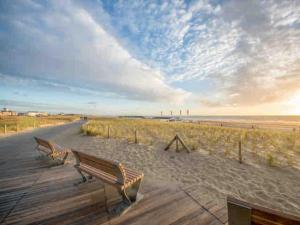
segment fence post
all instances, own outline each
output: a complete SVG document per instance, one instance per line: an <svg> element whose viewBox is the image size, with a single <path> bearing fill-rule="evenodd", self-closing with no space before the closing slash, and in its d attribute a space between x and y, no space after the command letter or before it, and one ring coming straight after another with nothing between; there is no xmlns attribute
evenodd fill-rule
<svg viewBox="0 0 300 225"><path fill-rule="evenodd" d="M179 150L178 142L178 138L177 137L176 139L176 152L180 151ZM176 133L176 138L177 136L177 135Z"/></svg>
<svg viewBox="0 0 300 225"><path fill-rule="evenodd" d="M108 124L108 130L107 137L109 140L110 136L110 126Z"/></svg>
<svg viewBox="0 0 300 225"><path fill-rule="evenodd" d="M138 142L138 141L137 137L138 133L137 129L135 129L135 144L139 143Z"/></svg>
<svg viewBox="0 0 300 225"><path fill-rule="evenodd" d="M241 165L242 161L242 138L240 138L238 147L239 149L239 153L238 151L239 155L239 162Z"/></svg>
<svg viewBox="0 0 300 225"><path fill-rule="evenodd" d="M16 124L16 132L20 131L19 130L19 126L20 125Z"/></svg>
<svg viewBox="0 0 300 225"><path fill-rule="evenodd" d="M7 130L7 126L8 125L4 124L4 134L6 134Z"/></svg>

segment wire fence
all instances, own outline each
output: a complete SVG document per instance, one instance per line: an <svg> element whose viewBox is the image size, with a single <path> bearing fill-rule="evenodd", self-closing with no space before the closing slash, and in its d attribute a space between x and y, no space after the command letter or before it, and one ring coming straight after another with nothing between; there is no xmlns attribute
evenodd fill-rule
<svg viewBox="0 0 300 225"><path fill-rule="evenodd" d="M300 133L292 131L289 132L277 130L257 129L231 128L223 126L213 126L201 124L177 122L173 123L167 122L148 120L109 119L99 120L90 121L81 128L85 134L93 136L99 136L107 138L118 138L125 139L132 143L140 143L148 145L152 145L156 143L162 143L166 145L178 134L192 151L205 151L209 154L221 154L227 157L237 159L241 164L247 158L248 160L257 159L261 161L265 161L269 166L298 166L300 157Z"/></svg>

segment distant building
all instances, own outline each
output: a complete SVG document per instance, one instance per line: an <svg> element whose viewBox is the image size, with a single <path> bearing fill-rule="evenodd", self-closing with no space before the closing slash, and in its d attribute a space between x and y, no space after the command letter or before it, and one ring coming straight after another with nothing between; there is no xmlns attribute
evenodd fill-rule
<svg viewBox="0 0 300 225"><path fill-rule="evenodd" d="M2 112L1 110L0 112L0 116L15 116L18 114L14 111L10 110L6 108L3 108Z"/></svg>
<svg viewBox="0 0 300 225"><path fill-rule="evenodd" d="M28 111L30 112L26 112L25 115L28 116L36 117L41 116L48 116L48 113L46 112L42 112L32 111Z"/></svg>

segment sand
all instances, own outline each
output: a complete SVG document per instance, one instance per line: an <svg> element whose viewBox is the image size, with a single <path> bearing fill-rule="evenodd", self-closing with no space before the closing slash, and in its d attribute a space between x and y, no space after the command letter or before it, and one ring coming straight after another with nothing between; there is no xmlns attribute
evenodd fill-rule
<svg viewBox="0 0 300 225"><path fill-rule="evenodd" d="M89 153L98 156L119 161L129 167L144 172L146 181L159 184L173 184L179 187L204 206L210 202L226 205L226 196L231 195L240 199L281 211L293 214L300 216L300 162L296 160L295 168L289 167L271 167L247 151L243 152L244 163L240 164L237 159L237 154L233 154L225 156L221 144L219 150L215 151L211 154L206 149L199 149L190 153L183 151L178 153L171 149L168 151L164 151L165 144L157 143L151 146L129 143L125 140L115 139L107 139L99 137L91 137L81 134L77 126L76 129L67 129L63 132L51 137L51 139L61 145ZM70 159L70 166L74 163L72 157ZM297 152L298 160L300 155Z"/></svg>
<svg viewBox="0 0 300 225"><path fill-rule="evenodd" d="M171 149L168 152L163 150L165 146L159 143L152 146L148 146L130 143L124 140L85 136L76 131L66 139L62 136L58 136L54 139L60 144L98 156L119 161L131 168L143 171L148 182L153 182L161 184L173 184L179 186L201 204L206 204L211 201L221 204L226 204L226 196L229 195L264 206L284 212L300 215L300 170L288 167L286 168L270 167L263 163L252 162L250 156L242 165L237 161L235 157L225 157L223 153L214 153L210 155L206 150L200 150L190 153L183 151L178 153Z"/></svg>

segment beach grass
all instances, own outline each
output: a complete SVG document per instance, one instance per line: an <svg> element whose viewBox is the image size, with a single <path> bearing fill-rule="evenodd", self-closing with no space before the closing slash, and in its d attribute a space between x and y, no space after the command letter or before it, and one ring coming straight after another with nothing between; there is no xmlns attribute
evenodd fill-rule
<svg viewBox="0 0 300 225"><path fill-rule="evenodd" d="M226 157L230 157L237 158L239 141L242 141L242 153L252 157L262 160L271 167L287 165L292 166L298 164L300 156L300 132L260 129L252 129L224 127L183 122L174 122L146 119L105 118L99 118L90 121L82 126L81 129L86 135L93 136L107 137L125 139L132 143L135 141L135 130L137 130L137 138L139 143L147 145L152 145L156 143L162 143L167 145L176 134L180 135L186 144L191 150L196 151L204 150L209 154L222 154Z"/></svg>
<svg viewBox="0 0 300 225"><path fill-rule="evenodd" d="M52 115L54 116L37 117L23 116L10 116L0 117L0 134L5 132L6 131L7 133L12 132L16 132L24 130L30 128L36 128L48 125L52 125L64 123L69 122L71 122L80 118L77 116L56 116Z"/></svg>

